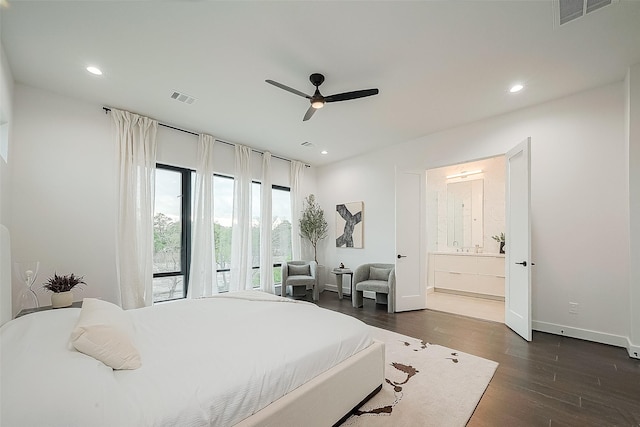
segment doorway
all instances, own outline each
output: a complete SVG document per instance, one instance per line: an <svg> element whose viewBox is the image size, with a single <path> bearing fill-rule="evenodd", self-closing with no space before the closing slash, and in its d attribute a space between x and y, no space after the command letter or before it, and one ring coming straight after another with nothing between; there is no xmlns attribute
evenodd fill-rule
<svg viewBox="0 0 640 427"><path fill-rule="evenodd" d="M497 156L489 158L427 170L427 248L428 252L427 293L427 308L457 314L503 323L505 319L505 254L501 253L506 229L505 156Z"/></svg>

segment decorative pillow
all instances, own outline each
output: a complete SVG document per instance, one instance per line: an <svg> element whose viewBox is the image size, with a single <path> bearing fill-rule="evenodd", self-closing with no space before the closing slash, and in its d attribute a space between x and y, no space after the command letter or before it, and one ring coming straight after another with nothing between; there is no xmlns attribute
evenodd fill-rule
<svg viewBox="0 0 640 427"><path fill-rule="evenodd" d="M310 276L311 274L310 266L309 264L303 265L295 265L289 264L288 267L288 275L291 276L297 275Z"/></svg>
<svg viewBox="0 0 640 427"><path fill-rule="evenodd" d="M125 312L117 305L94 298L84 298L79 318L71 335L71 341L76 350L94 358L117 370L124 369L137 369L142 365L139 353L133 343L133 325Z"/></svg>
<svg viewBox="0 0 640 427"><path fill-rule="evenodd" d="M391 270L391 268L382 268L370 266L369 280L375 280L388 281Z"/></svg>

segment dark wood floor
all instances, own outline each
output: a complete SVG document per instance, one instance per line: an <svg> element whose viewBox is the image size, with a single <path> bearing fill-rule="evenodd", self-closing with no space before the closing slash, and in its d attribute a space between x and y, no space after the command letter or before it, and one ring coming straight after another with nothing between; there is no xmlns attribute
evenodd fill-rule
<svg viewBox="0 0 640 427"><path fill-rule="evenodd" d="M640 426L640 361L629 358L626 349L534 331L532 342L527 343L503 324L429 310L388 314L384 305L376 305L374 300L365 299L364 308L353 309L349 297L339 301L337 293L324 291L317 302L319 306L356 317L368 324L400 333L495 361L500 364L491 382L467 426Z"/></svg>

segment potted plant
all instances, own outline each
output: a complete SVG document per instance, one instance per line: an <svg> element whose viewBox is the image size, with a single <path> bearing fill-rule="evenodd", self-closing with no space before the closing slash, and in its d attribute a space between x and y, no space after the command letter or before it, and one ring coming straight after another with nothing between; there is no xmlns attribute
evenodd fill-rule
<svg viewBox="0 0 640 427"><path fill-rule="evenodd" d="M311 194L304 199L302 215L299 221L300 236L309 240L314 250L314 259L317 264L317 245L318 241L327 237L328 235L328 224L324 217L324 211L316 201L314 195Z"/></svg>
<svg viewBox="0 0 640 427"><path fill-rule="evenodd" d="M48 278L43 287L45 289L53 292L51 299L53 308L58 308L71 306L73 302L73 293L71 292L73 288L81 284L87 284L84 281L84 276L77 276L73 274L67 275L58 275L55 272L53 277Z"/></svg>
<svg viewBox="0 0 640 427"><path fill-rule="evenodd" d="M493 239L500 243L500 249L499 253L502 254L504 254L505 237L504 233L499 234L501 235L496 235L492 236L492 240Z"/></svg>

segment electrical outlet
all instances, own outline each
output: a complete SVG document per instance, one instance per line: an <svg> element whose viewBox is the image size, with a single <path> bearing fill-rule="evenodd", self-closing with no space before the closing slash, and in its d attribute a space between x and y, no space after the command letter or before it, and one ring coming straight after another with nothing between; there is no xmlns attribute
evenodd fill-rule
<svg viewBox="0 0 640 427"><path fill-rule="evenodd" d="M578 314L578 312L579 304L574 302L569 302L569 313L572 314Z"/></svg>

